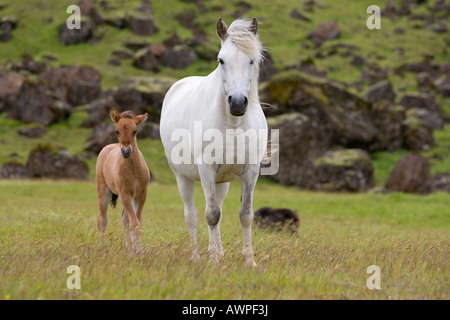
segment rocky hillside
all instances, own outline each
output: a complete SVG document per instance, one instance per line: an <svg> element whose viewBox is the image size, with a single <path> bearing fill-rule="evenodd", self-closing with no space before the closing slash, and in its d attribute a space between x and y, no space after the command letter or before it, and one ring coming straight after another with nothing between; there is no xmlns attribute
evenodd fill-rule
<svg viewBox="0 0 450 320"><path fill-rule="evenodd" d="M425 193L450 190L450 34L449 30L450 3L445 1L388 1L381 4L381 30L366 28L368 1L273 1L269 3L253 0L224 2L213 0L154 1L82 0L77 3L81 11L81 29L68 29L66 25L68 3L52 0L37 4L33 1L0 1L0 167L0 178L41 177L87 178L92 175L96 156L103 146L115 141L114 129L108 119L108 109L113 106L151 114L138 139L151 149L147 154L154 159L152 170L166 170L158 134L159 115L165 93L173 82L184 76L208 74L217 66L216 56L220 43L215 34L215 23L220 16L229 24L235 18L256 16L260 22L260 36L268 50L260 76L260 92L270 127L280 129L280 170L272 179L280 183L310 190L359 192L386 184L386 190ZM401 160L415 162L395 169L418 167L422 169L389 175L398 160L411 152L418 155ZM409 182L418 180L427 187L409 188Z"/></svg>

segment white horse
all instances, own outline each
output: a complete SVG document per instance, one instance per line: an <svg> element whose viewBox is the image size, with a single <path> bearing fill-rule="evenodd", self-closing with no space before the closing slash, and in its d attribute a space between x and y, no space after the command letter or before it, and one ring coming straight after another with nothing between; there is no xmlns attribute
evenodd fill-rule
<svg viewBox="0 0 450 320"><path fill-rule="evenodd" d="M176 177L178 188L184 204L185 221L189 231L193 258L199 258L197 237L198 215L194 202L194 180L200 180L204 192L206 203L205 215L209 231L209 246L208 250L211 261L217 264L223 255L220 233L220 222L223 202L228 192L230 181L241 178L241 207L239 215L243 233L243 256L247 265L255 266L251 234L253 218L253 192L259 175L260 163L266 151L267 141L267 122L261 107L258 94L258 78L263 49L257 33L258 23L255 17L250 21L240 19L233 22L228 29L221 17L217 23L217 34L221 40L221 49L218 55L219 66L206 77L188 77L180 80L173 85L166 95L163 103L160 126L161 138L169 164ZM192 159L180 163L179 158L180 132L188 133L188 149L183 149L183 159ZM206 133L217 132L213 139ZM211 153L211 144L217 147ZM197 129L200 125L203 131L199 133ZM249 133L258 131L258 135ZM211 158L220 160L211 162Z"/></svg>

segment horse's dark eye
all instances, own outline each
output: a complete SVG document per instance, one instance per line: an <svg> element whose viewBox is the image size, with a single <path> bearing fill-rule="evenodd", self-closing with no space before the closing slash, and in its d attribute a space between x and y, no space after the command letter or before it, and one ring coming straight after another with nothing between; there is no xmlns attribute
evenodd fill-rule
<svg viewBox="0 0 450 320"><path fill-rule="evenodd" d="M119 135L119 131L115 130L117 131L115 131L116 135Z"/></svg>
<svg viewBox="0 0 450 320"><path fill-rule="evenodd" d="M218 57L218 62L223 65L224 63L223 59L219 58Z"/></svg>
<svg viewBox="0 0 450 320"><path fill-rule="evenodd" d="M254 64L254 60L252 58L250 61L251 66L252 65Z"/></svg>
<svg viewBox="0 0 450 320"><path fill-rule="evenodd" d="M136 135L137 131L135 131L137 130L133 131L133 135Z"/></svg>

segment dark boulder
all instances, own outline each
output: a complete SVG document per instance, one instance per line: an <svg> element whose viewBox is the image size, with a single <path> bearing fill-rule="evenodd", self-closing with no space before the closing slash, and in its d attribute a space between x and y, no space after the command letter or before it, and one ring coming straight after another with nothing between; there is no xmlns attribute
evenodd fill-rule
<svg viewBox="0 0 450 320"><path fill-rule="evenodd" d="M438 105L435 101L433 97L426 94L420 93L406 93L401 99L399 103L399 104L403 105L406 109L416 108L420 108L428 110L433 112L437 112L440 113L440 109Z"/></svg>
<svg viewBox="0 0 450 320"><path fill-rule="evenodd" d="M404 136L404 144L407 149L414 151L419 151L428 150L436 144L434 139L432 130L428 128L424 127L410 127L405 129L403 136Z"/></svg>
<svg viewBox="0 0 450 320"><path fill-rule="evenodd" d="M393 89L391 83L386 81L384 81L376 84L370 87L365 95L365 96L370 102L374 103L383 100L391 101L391 102L395 101L396 95L396 94Z"/></svg>
<svg viewBox="0 0 450 320"><path fill-rule="evenodd" d="M446 97L450 97L450 76L448 75L444 77L437 80L436 83L436 90L441 94Z"/></svg>
<svg viewBox="0 0 450 320"><path fill-rule="evenodd" d="M29 154L27 162L27 168L32 177L49 178L57 179L58 178L83 180L87 180L89 177L89 170L87 165L77 157L69 153L67 150L50 145L38 145Z"/></svg>
<svg viewBox="0 0 450 320"><path fill-rule="evenodd" d="M384 187L387 191L396 192L402 192L420 194L427 194L431 192L430 177L430 171L429 164L426 158L418 154L410 153L398 161L394 168L390 173Z"/></svg>
<svg viewBox="0 0 450 320"><path fill-rule="evenodd" d="M279 146L276 146L279 151L279 169L277 173L270 178L284 185L293 185L301 183L309 168L314 160L325 153L334 144L335 132L332 123L325 118L317 118L300 113L293 112L274 117L268 118L268 124L270 129L279 129Z"/></svg>
<svg viewBox="0 0 450 320"><path fill-rule="evenodd" d="M88 117L81 125L83 127L92 128L100 124L111 117L109 116L111 107L115 105L114 104L112 97L106 97L108 98L103 98L92 101L88 106L86 110Z"/></svg>
<svg viewBox="0 0 450 320"><path fill-rule="evenodd" d="M196 59L195 53L186 46L184 45L180 45L167 49L161 57L160 61L162 65L174 69L184 69L194 63Z"/></svg>
<svg viewBox="0 0 450 320"><path fill-rule="evenodd" d="M317 46L323 45L322 44L322 43L328 40L334 39L339 37L341 31L336 21L329 21L318 26L315 30L308 34L308 38Z"/></svg>
<svg viewBox="0 0 450 320"><path fill-rule="evenodd" d="M261 86L261 100L275 106L275 109L269 109L265 110L266 115L269 116L292 111L301 112L309 116L318 116L322 118L326 117L327 121L331 122L337 133L336 135L337 143L350 148L360 148L372 151L374 145L376 147L377 130L371 117L371 103L364 99L352 93L342 84L330 80L308 77L296 71L290 71L277 74Z"/></svg>
<svg viewBox="0 0 450 320"><path fill-rule="evenodd" d="M48 125L60 121L69 117L72 111L72 107L66 102L56 99L55 95L49 87L47 81L41 78L34 79L28 79L24 81L16 98L8 103L8 112L10 117L20 120L26 123L36 123L44 125Z"/></svg>
<svg viewBox="0 0 450 320"><path fill-rule="evenodd" d="M10 98L14 98L18 94L23 83L26 77L18 73L6 72L0 71L0 113L5 111L7 102Z"/></svg>
<svg viewBox="0 0 450 320"><path fill-rule="evenodd" d="M61 25L58 30L58 38L61 43L65 45L72 45L80 43L88 42L93 38L94 30L93 23L89 20L81 20L80 25L80 29L75 28L73 29L68 29L66 22Z"/></svg>
<svg viewBox="0 0 450 320"><path fill-rule="evenodd" d="M436 174L431 177L431 187L433 192L446 192L450 193L450 172L445 172L447 173L440 173Z"/></svg>
<svg viewBox="0 0 450 320"><path fill-rule="evenodd" d="M114 102L124 110L131 110L138 114L148 112L150 120L158 122L160 116L162 104L166 93L175 80L168 78L140 78L128 81L121 85L114 93L112 97Z"/></svg>
<svg viewBox="0 0 450 320"><path fill-rule="evenodd" d="M296 234L301 222L301 220L296 211L286 208L279 208L263 207L254 212L254 221L256 225L264 229L279 231L286 229L292 233Z"/></svg>
<svg viewBox="0 0 450 320"><path fill-rule="evenodd" d="M114 127L112 123L103 122L95 127L91 135L88 139L87 143L84 149L86 151L93 154L98 155L103 148L107 145L118 142Z"/></svg>
<svg viewBox="0 0 450 320"><path fill-rule="evenodd" d="M22 57L22 61L19 63L14 63L11 68L11 70L18 72L24 70L34 74L39 74L43 72L47 67L47 63L45 62L39 62L35 61L33 57L27 54L23 54Z"/></svg>
<svg viewBox="0 0 450 320"><path fill-rule="evenodd" d="M298 185L301 188L312 190L332 192L361 192L366 191L372 188L374 184L373 172L374 170L371 160L367 152L359 149L345 149L347 150L328 151L325 155L314 160L313 165L307 170L305 175Z"/></svg>
<svg viewBox="0 0 450 320"><path fill-rule="evenodd" d="M0 170L0 178L11 179L22 179L31 178L31 175L28 169L25 165L19 163L13 162L8 162L4 164Z"/></svg>
<svg viewBox="0 0 450 320"><path fill-rule="evenodd" d="M35 126L33 127L29 127L19 128L17 131L18 134L29 138L39 138L43 136L47 131L44 127L39 126Z"/></svg>
<svg viewBox="0 0 450 320"><path fill-rule="evenodd" d="M403 106L393 104L385 100L383 100L373 104L371 114L375 125L378 129L376 143L372 146L373 150L381 150L394 151L400 149L403 145L403 139L405 115L405 111Z"/></svg>
<svg viewBox="0 0 450 320"><path fill-rule="evenodd" d="M261 63L259 78L259 81L263 82L269 80L277 71L274 65L274 62L272 57L268 52L264 53L264 58Z"/></svg>
<svg viewBox="0 0 450 320"><path fill-rule="evenodd" d="M1 17L0 18L0 42L7 42L11 40L12 38L12 30L16 28L18 23L18 20L14 17L3 16Z"/></svg>
<svg viewBox="0 0 450 320"><path fill-rule="evenodd" d="M129 28L134 34L138 35L147 36L151 36L157 32L158 32L158 29L154 23L152 18L148 18L134 17L133 16L129 18L128 22L128 26Z"/></svg>
<svg viewBox="0 0 450 320"><path fill-rule="evenodd" d="M158 72L160 71L159 62L158 60L152 51L150 47L146 47L137 51L134 55L133 60L133 64L136 68L154 72Z"/></svg>
<svg viewBox="0 0 450 320"><path fill-rule="evenodd" d="M84 105L98 98L101 93L101 74L95 69L88 66L62 66L50 70L42 74L42 76L48 83L49 87L53 89L59 100L65 101L74 106Z"/></svg>

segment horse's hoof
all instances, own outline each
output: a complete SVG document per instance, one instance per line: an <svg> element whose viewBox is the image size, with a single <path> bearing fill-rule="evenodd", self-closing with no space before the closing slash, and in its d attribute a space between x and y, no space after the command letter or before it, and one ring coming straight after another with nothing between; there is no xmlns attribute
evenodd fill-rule
<svg viewBox="0 0 450 320"><path fill-rule="evenodd" d="M198 262L200 260L200 256L198 252L193 252L191 255L190 260L194 262Z"/></svg>

